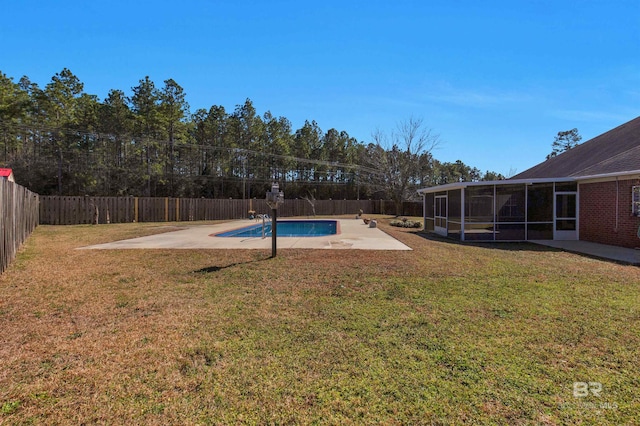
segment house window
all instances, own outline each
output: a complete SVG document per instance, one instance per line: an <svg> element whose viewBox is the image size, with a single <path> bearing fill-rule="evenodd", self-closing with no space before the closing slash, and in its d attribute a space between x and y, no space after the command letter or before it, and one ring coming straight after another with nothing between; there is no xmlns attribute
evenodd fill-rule
<svg viewBox="0 0 640 426"><path fill-rule="evenodd" d="M632 215L640 217L640 186L633 186L632 189Z"/></svg>

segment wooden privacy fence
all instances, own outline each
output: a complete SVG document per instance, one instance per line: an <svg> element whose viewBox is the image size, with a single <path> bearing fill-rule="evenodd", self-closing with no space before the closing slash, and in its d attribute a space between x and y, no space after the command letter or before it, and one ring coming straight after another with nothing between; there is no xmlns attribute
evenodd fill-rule
<svg viewBox="0 0 640 426"><path fill-rule="evenodd" d="M177 198L139 197L90 197L68 196L40 196L40 224L64 225L100 223L155 222L246 219L250 210L263 214L272 212L264 199L239 200L229 199ZM280 205L277 212L280 217L309 216L318 215L356 215L361 208L364 214L395 214L395 204L389 201L371 200L315 200L313 207L307 200L295 199L286 199L284 204ZM403 204L403 215L422 216L422 204L418 202L408 202Z"/></svg>
<svg viewBox="0 0 640 426"><path fill-rule="evenodd" d="M15 183L2 178L0 178L0 273L4 272L11 261L15 258L17 250L33 231L38 224L38 207L39 199L38 195Z"/></svg>

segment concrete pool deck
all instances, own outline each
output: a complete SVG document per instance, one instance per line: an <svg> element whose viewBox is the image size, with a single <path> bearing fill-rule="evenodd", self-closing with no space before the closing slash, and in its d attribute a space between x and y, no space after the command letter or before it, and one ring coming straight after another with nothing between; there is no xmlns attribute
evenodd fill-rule
<svg viewBox="0 0 640 426"><path fill-rule="evenodd" d="M640 266L640 250L636 249L608 245L584 241L575 241L545 240L530 242L574 253L584 254L590 256L602 259L610 260L625 264Z"/></svg>
<svg viewBox="0 0 640 426"><path fill-rule="evenodd" d="M201 225L187 226L182 229L154 235L83 247L82 249L250 249L271 249L272 241L270 237L264 239L260 238L216 237L212 235L257 223L252 220L238 220L210 225ZM336 235L312 237L277 237L277 249L348 249L371 250L413 250L378 228L369 228L362 220L352 219L334 219L340 222L340 233Z"/></svg>

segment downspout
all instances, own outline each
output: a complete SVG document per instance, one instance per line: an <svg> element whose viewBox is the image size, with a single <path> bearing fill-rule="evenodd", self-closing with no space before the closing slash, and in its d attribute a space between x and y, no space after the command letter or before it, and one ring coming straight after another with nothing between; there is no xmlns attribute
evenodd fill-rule
<svg viewBox="0 0 640 426"><path fill-rule="evenodd" d="M461 241L465 241L465 196L466 188L464 187L462 188L461 189Z"/></svg>
<svg viewBox="0 0 640 426"><path fill-rule="evenodd" d="M497 207L497 191L495 183L493 186L493 241L497 240L496 239L496 223L497 211L496 213Z"/></svg>
<svg viewBox="0 0 640 426"><path fill-rule="evenodd" d="M425 193L421 193L422 198L423 210L423 229L426 233L427 228L426 217L426 195Z"/></svg>
<svg viewBox="0 0 640 426"><path fill-rule="evenodd" d="M619 179L620 178L616 177L616 206L615 211L616 209L615 227L614 232L618 234L619 220Z"/></svg>
<svg viewBox="0 0 640 426"><path fill-rule="evenodd" d="M525 184L525 198L524 202L525 220L525 241L528 241L528 195L528 191L530 184Z"/></svg>

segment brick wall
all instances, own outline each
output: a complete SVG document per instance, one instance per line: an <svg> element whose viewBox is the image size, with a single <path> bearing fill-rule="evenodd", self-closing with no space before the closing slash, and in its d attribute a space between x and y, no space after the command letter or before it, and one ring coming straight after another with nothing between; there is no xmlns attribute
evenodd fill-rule
<svg viewBox="0 0 640 426"><path fill-rule="evenodd" d="M640 180L633 180L618 180L618 209L616 222L616 181L580 184L580 208L579 212L580 218L580 239L600 243L634 248L640 246L640 239L636 236L640 225L640 218L631 215L631 198L632 186L640 184Z"/></svg>

